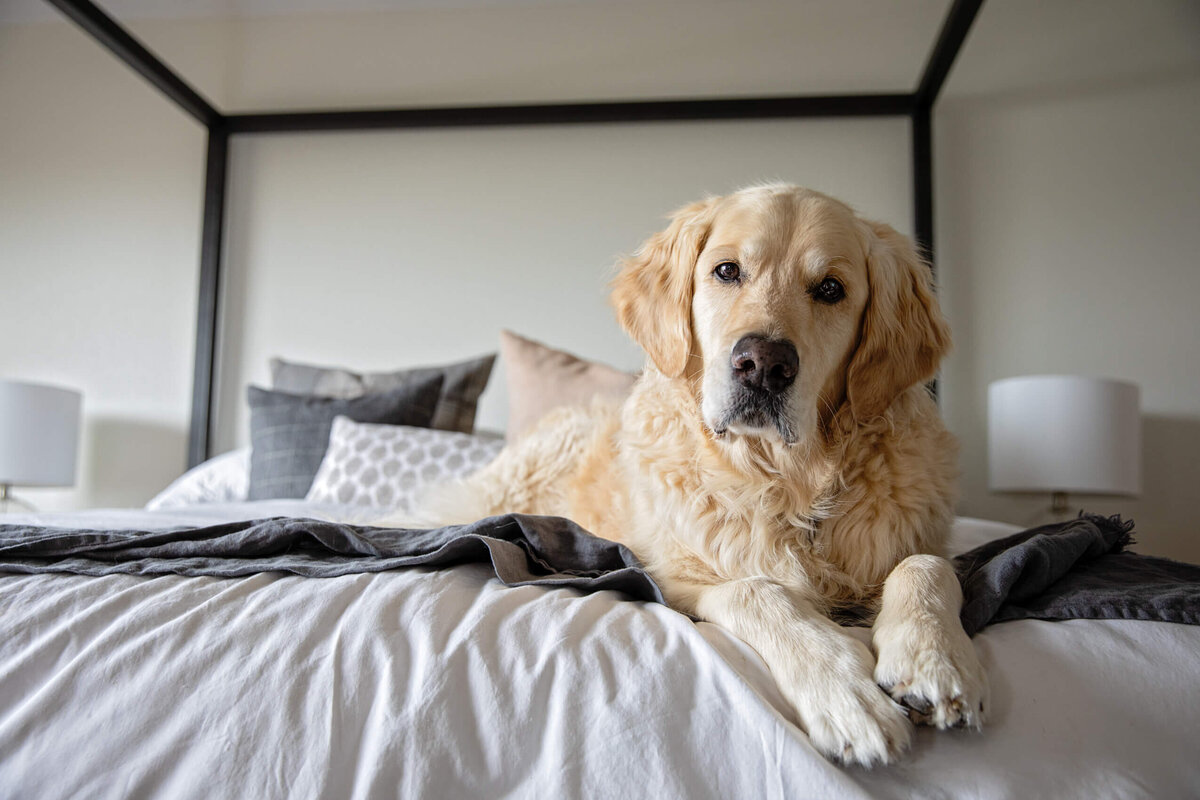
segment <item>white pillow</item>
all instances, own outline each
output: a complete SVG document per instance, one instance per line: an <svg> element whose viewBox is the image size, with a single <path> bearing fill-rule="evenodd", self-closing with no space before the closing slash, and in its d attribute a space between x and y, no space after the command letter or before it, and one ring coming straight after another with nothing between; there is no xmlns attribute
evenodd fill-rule
<svg viewBox="0 0 1200 800"><path fill-rule="evenodd" d="M185 472L146 504L145 509L153 511L177 508L198 504L213 503L242 502L246 500L248 492L250 459L250 447L244 447L212 458Z"/></svg>
<svg viewBox="0 0 1200 800"><path fill-rule="evenodd" d="M491 462L504 446L503 439L417 427L357 422L339 415L334 420L326 453L305 499L312 502L375 506L380 508L410 510L424 486L466 477Z"/></svg>

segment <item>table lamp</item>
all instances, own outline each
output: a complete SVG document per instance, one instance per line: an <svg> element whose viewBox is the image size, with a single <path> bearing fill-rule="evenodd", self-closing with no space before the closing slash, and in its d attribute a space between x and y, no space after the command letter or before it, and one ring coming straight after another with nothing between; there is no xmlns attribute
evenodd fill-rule
<svg viewBox="0 0 1200 800"><path fill-rule="evenodd" d="M1129 382L1076 376L1040 375L1008 378L990 383L988 394L989 489L998 492L1049 492L1052 496L1051 511L1060 516L1068 512L1068 493L1136 496L1141 490L1141 433L1138 386Z"/></svg>
<svg viewBox="0 0 1200 800"><path fill-rule="evenodd" d="M7 510L10 503L19 504L32 510L32 506L11 497L12 486L46 487L74 485L75 479L80 414L82 394L78 391L33 383L0 379L0 510Z"/></svg>

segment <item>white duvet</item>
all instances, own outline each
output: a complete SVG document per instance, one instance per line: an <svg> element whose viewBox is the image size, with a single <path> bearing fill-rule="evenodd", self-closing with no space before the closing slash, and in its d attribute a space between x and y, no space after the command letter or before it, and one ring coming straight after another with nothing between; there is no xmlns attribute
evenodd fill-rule
<svg viewBox="0 0 1200 800"><path fill-rule="evenodd" d="M241 579L0 575L0 798L200 798L533 797L537 798L1194 797L1200 784L1200 627L1132 621L1010 622L987 628L975 638L992 685L991 721L983 733L918 731L912 751L900 765L872 770L838 768L821 759L795 725L756 653L711 624L696 624L662 606L566 589L505 588L481 565L436 571L420 569L318 580L267 573ZM284 514L345 516L345 510L274 502L204 507L167 513L109 512L21 518L46 524L145 528ZM955 530L960 550L1012 529L990 523L961 520Z"/></svg>

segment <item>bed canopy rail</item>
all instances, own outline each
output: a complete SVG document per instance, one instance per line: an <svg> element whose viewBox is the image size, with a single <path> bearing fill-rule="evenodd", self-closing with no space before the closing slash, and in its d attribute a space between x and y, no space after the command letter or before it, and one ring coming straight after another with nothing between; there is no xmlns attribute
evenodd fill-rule
<svg viewBox="0 0 1200 800"><path fill-rule="evenodd" d="M46 0L206 128L207 139L193 387L187 465L192 468L210 456L216 360L229 139L231 135L482 126L584 124L767 119L899 116L910 118L915 239L932 264L934 259L932 109L984 0L953 0L914 91L907 93L718 98L484 106L301 111L224 114L90 0Z"/></svg>

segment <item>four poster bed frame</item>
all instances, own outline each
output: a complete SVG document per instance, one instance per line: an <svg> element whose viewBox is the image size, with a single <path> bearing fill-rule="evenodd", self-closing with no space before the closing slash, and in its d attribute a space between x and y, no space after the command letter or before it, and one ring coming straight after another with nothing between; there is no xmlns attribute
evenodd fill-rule
<svg viewBox="0 0 1200 800"><path fill-rule="evenodd" d="M543 125L836 117L908 116L911 121L911 150L916 241L933 263L932 108L984 0L953 0L914 91L906 93L721 98L482 106L276 112L228 114L221 112L100 8L88 0L46 0L207 128L207 141L193 390L188 450L188 468L209 458L214 407L213 396L222 270L222 249L230 136L241 135L416 128L525 125Z"/></svg>
<svg viewBox="0 0 1200 800"><path fill-rule="evenodd" d="M552 519L531 516L409 536L377 530L384 508L286 498L247 500L250 449L242 447L168 488L148 507L15 516L0 541L0 796L209 798L214 797L803 797L857 800L879 797L996 799L1196 797L1200 704L1195 703L1200 626L1200 568L1106 549L1126 546L1130 530L1117 519L1081 518L1054 537L1051 525L1021 537L1015 525L956 517L950 530L949 553L972 551L970 621L1000 614L973 638L991 682L985 733L917 729L903 763L869 770L837 766L817 752L765 662L732 634L621 591L639 585L631 566L614 549L591 547ZM983 0L953 0L915 92L892 94L236 114L220 113L89 0L50 0L206 127L208 139L189 463L209 455L229 137L274 132L815 117L910 117L916 237L930 256L933 238L932 106ZM564 585L540 556L590 553L615 572L574 572L575 588L501 588L492 568Z"/></svg>

